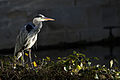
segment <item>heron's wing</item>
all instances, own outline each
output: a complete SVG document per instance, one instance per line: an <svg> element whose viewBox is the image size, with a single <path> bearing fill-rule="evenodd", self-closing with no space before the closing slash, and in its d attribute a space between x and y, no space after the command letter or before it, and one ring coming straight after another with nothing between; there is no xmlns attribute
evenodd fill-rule
<svg viewBox="0 0 120 80"><path fill-rule="evenodd" d="M20 31L20 32L17 37L16 42L15 48L14 55L18 52L22 50L24 47L25 42L26 44L26 40L28 33L25 28L22 28Z"/></svg>
<svg viewBox="0 0 120 80"><path fill-rule="evenodd" d="M16 42L15 49L14 53L18 53L17 52L22 50L26 47L28 47L26 46L30 44L30 41L31 37L35 35L34 31L35 27L34 25L29 23L30 24L25 25L20 31L19 35L17 37Z"/></svg>
<svg viewBox="0 0 120 80"><path fill-rule="evenodd" d="M18 36L17 37L15 48L14 54L15 54L20 51L24 49L29 45L30 45L31 42L30 41L32 38L38 36L36 34L41 30L38 30L38 27L33 26L35 25L27 24L28 25L24 26L24 28L22 28Z"/></svg>

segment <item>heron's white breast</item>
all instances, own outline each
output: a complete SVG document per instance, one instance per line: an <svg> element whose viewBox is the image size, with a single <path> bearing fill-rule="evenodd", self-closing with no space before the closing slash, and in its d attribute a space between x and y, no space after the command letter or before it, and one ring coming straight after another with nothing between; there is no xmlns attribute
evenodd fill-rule
<svg viewBox="0 0 120 80"><path fill-rule="evenodd" d="M27 48L31 48L35 43L37 40L37 33L36 35L31 37L29 41L29 46L28 44Z"/></svg>

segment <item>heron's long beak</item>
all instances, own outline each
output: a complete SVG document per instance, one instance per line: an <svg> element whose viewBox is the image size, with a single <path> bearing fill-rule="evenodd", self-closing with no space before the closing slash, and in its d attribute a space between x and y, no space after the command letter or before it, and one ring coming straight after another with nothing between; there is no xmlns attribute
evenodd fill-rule
<svg viewBox="0 0 120 80"><path fill-rule="evenodd" d="M55 19L45 17L44 20L47 21L55 21Z"/></svg>

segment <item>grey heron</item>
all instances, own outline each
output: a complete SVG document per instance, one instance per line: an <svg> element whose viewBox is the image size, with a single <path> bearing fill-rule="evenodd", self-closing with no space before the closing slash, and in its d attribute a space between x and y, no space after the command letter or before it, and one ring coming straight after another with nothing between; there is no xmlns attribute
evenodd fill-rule
<svg viewBox="0 0 120 80"><path fill-rule="evenodd" d="M37 36L40 31L42 27L42 22L45 21L54 21L54 19L50 18L48 18L42 15L43 14L39 14L34 18L33 19L32 23L29 23L24 26L20 31L16 39L16 42L14 52L14 56L16 56L15 60L19 60L22 56L23 57L22 62L24 67L24 55L25 51L28 51L29 52L29 56L30 62L32 65L31 52L31 48L35 43L37 40Z"/></svg>

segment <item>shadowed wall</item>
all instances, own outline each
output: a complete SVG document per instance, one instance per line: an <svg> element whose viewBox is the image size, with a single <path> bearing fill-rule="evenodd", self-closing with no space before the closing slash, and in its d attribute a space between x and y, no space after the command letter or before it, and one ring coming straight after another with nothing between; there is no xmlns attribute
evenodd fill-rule
<svg viewBox="0 0 120 80"><path fill-rule="evenodd" d="M38 44L41 45L49 45L56 44L60 42L72 42L80 40L84 40L91 41L99 40L108 36L108 31L104 30L103 27L106 26L119 26L120 24L120 12L119 7L120 1L118 0L77 0L76 7L74 4L74 0L32 0L34 1L26 0L0 0L0 38L1 36L0 43L0 49L14 47L16 37L19 32L19 29L27 23L32 20L33 16L37 14L37 13L41 13L49 17L55 18L57 20L54 22L44 22L44 26L39 35ZM113 32L116 36L120 36L120 30L114 30Z"/></svg>

